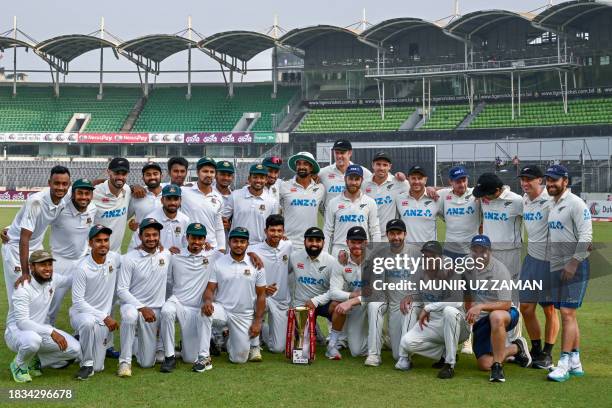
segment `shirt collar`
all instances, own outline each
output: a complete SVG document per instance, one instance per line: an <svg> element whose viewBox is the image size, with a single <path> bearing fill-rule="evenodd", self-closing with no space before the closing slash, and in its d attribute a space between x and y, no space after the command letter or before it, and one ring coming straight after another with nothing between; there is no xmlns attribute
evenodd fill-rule
<svg viewBox="0 0 612 408"><path fill-rule="evenodd" d="M374 175L373 173L371 177L368 181L368 184L372 184L376 186L383 186L390 182L394 181L394 177L389 173L385 181L381 184L380 185L375 182L374 179Z"/></svg>
<svg viewBox="0 0 612 408"><path fill-rule="evenodd" d="M303 186L297 182L297 176L294 176L292 179L292 184L295 186L303 188ZM308 189L317 184L312 178L311 178L310 182L306 189Z"/></svg>
<svg viewBox="0 0 612 408"><path fill-rule="evenodd" d="M250 193L249 187L248 185L243 187L244 191L244 197L246 198L250 198L252 197L256 199L263 199L265 194L266 194L265 188L261 195L257 196Z"/></svg>
<svg viewBox="0 0 612 408"><path fill-rule="evenodd" d="M557 204L561 202L567 197L570 192L569 188L566 188L565 192L563 193L557 202Z"/></svg>
<svg viewBox="0 0 612 408"><path fill-rule="evenodd" d="M147 252L142 249L137 249L137 251L141 257L155 256L156 255L160 252L159 249L160 248L157 248L154 253L151 254Z"/></svg>
<svg viewBox="0 0 612 408"><path fill-rule="evenodd" d="M354 201L347 197L346 196L343 191L340 196L342 200L350 202L352 202ZM359 192L359 197L355 200L358 201L362 199L364 195L362 191L360 189Z"/></svg>

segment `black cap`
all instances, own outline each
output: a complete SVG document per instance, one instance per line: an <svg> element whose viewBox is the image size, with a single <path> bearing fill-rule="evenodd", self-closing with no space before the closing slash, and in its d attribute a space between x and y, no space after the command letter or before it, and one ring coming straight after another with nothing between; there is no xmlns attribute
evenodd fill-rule
<svg viewBox="0 0 612 408"><path fill-rule="evenodd" d="M139 228L139 233L142 233L144 229L151 227L161 230L163 229L163 225L153 218L146 218L141 221Z"/></svg>
<svg viewBox="0 0 612 408"><path fill-rule="evenodd" d="M388 232L394 230L399 230L405 232L407 231L406 226L403 220L399 219L393 219L389 221L388 221L386 225L386 232Z"/></svg>
<svg viewBox="0 0 612 408"><path fill-rule="evenodd" d="M130 167L129 162L127 159L119 157L112 159L109 164L108 169L115 172L123 171L128 172L130 171Z"/></svg>
<svg viewBox="0 0 612 408"><path fill-rule="evenodd" d="M538 178L542 178L544 177L544 173L542 171L539 167L534 165L535 166L526 166L522 168L518 177L520 178L522 177L526 177L532 179Z"/></svg>
<svg viewBox="0 0 612 408"><path fill-rule="evenodd" d="M311 227L306 230L304 234L304 238L318 238L325 239L324 233L323 232L320 228L316 227Z"/></svg>
<svg viewBox="0 0 612 408"><path fill-rule="evenodd" d="M375 154L372 160L372 162L374 162L380 160L385 160L390 163L392 163L392 161L390 157L386 152L380 151Z"/></svg>
<svg viewBox="0 0 612 408"><path fill-rule="evenodd" d="M148 162L143 166L142 171L143 175L147 170L152 169L158 170L161 174L162 170L161 167L158 163L152 162Z"/></svg>
<svg viewBox="0 0 612 408"><path fill-rule="evenodd" d="M345 151L353 150L352 149L352 144L347 140L342 139L335 141L332 150Z"/></svg>
<svg viewBox="0 0 612 408"><path fill-rule="evenodd" d="M367 240L367 234L364 228L360 226L356 226L351 228L350 228L348 232L347 233L347 240Z"/></svg>
<svg viewBox="0 0 612 408"><path fill-rule="evenodd" d="M423 176L427 177L427 173L425 170L425 169L418 165L413 165L409 170L407 174L409 175L416 174L420 174Z"/></svg>
<svg viewBox="0 0 612 408"><path fill-rule="evenodd" d="M490 173L483 173L478 179L477 183L473 190L473 194L475 198L480 198L485 196L494 194L498 188L503 188L503 181L496 174Z"/></svg>
<svg viewBox="0 0 612 408"><path fill-rule="evenodd" d="M438 255L442 255L443 253L443 249L441 245L438 241L428 241L422 246L421 251L422 253L427 252L432 253Z"/></svg>

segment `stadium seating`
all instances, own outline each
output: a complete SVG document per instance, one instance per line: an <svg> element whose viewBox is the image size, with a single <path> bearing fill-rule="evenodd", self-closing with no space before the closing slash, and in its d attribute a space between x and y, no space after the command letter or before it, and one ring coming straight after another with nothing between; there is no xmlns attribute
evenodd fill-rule
<svg viewBox="0 0 612 408"><path fill-rule="evenodd" d="M469 128L487 128L510 127L580 125L612 123L612 98L604 99L581 99L569 101L569 113L564 114L561 101L552 101L533 103L521 103L521 116L516 117L514 122L511 118L511 104L487 104L482 112L470 124ZM518 114L517 106L514 111Z"/></svg>
<svg viewBox="0 0 612 408"><path fill-rule="evenodd" d="M104 88L104 98L100 100L95 99L99 89L95 87L60 87L60 98L54 98L52 87L19 86L17 97L13 99L10 87L0 87L0 131L7 132L63 132L68 124L74 113L91 113L91 119L84 130L90 132L104 132L120 130L122 125L141 93L139 88L128 88L108 87Z"/></svg>
<svg viewBox="0 0 612 408"><path fill-rule="evenodd" d="M465 118L469 113L469 107L464 105L454 105L452 106L437 106L432 109L432 113L424 125L419 128L419 130L448 130L455 129Z"/></svg>
<svg viewBox="0 0 612 408"><path fill-rule="evenodd" d="M389 131L398 130L404 121L414 112L415 108L411 107L389 107L385 109L385 120L381 119L379 108L358 108L336 109L314 109L309 112L297 129L298 132L333 132L366 131Z"/></svg>
<svg viewBox="0 0 612 408"><path fill-rule="evenodd" d="M233 99L227 96L227 88L223 86L193 86L191 100L185 99L186 87L159 87L150 93L148 100L135 125L133 131L157 132L194 131L231 131L245 112L260 112L261 116L254 126L253 131L272 131L273 127L271 114L279 112L286 106L298 90L294 87L279 87L276 100L271 98L272 89L270 85L256 85L254 86L235 86Z"/></svg>

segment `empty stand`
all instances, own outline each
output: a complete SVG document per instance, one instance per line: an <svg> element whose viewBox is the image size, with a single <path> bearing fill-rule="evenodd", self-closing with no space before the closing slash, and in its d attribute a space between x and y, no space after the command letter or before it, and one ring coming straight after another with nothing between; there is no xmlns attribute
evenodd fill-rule
<svg viewBox="0 0 612 408"><path fill-rule="evenodd" d="M469 113L469 107L462 105L453 105L451 106L438 106L432 109L433 111L428 119L423 126L420 127L419 130L451 130L457 128Z"/></svg>
<svg viewBox="0 0 612 408"><path fill-rule="evenodd" d="M298 132L332 132L365 131L389 131L398 130L402 124L415 109L412 107L390 107L385 109L385 120L381 119L379 108L358 108L336 109L314 109L309 112L297 129Z"/></svg>

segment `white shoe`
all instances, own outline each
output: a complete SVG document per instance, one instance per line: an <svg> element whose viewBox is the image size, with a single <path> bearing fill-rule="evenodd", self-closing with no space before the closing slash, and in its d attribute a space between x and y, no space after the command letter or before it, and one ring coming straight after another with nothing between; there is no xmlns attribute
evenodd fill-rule
<svg viewBox="0 0 612 408"><path fill-rule="evenodd" d="M333 360L341 360L342 357L336 346L330 346L328 343L327 349L325 354L328 359Z"/></svg>
<svg viewBox="0 0 612 408"><path fill-rule="evenodd" d="M262 360L261 350L259 346L255 346L250 348L248 361L253 362L261 362Z"/></svg>
<svg viewBox="0 0 612 408"><path fill-rule="evenodd" d="M584 371L582 367L580 359L579 352L572 352L570 356L569 370L569 374L572 376L580 377L584 376Z"/></svg>
<svg viewBox="0 0 612 408"><path fill-rule="evenodd" d="M364 363L365 366L376 367L380 366L381 362L381 357L377 355L371 354L373 355L368 355Z"/></svg>
<svg viewBox="0 0 612 408"><path fill-rule="evenodd" d="M472 342L469 340L468 340L464 342L461 350L461 354L471 355L475 353L473 353Z"/></svg>
<svg viewBox="0 0 612 408"><path fill-rule="evenodd" d="M548 380L558 382L562 382L566 381L570 378L569 367L570 361L568 356L563 356L559 361L558 365L547 375Z"/></svg>
<svg viewBox="0 0 612 408"><path fill-rule="evenodd" d="M406 357L399 357L399 358L395 365L395 369L403 371L407 371L411 369L411 361Z"/></svg>
<svg viewBox="0 0 612 408"><path fill-rule="evenodd" d="M131 377L132 375L131 366L132 365L126 362L120 362L117 374L120 377Z"/></svg>
<svg viewBox="0 0 612 408"><path fill-rule="evenodd" d="M156 350L155 361L157 363L163 363L165 359L165 354L163 350L158 350L157 352Z"/></svg>

